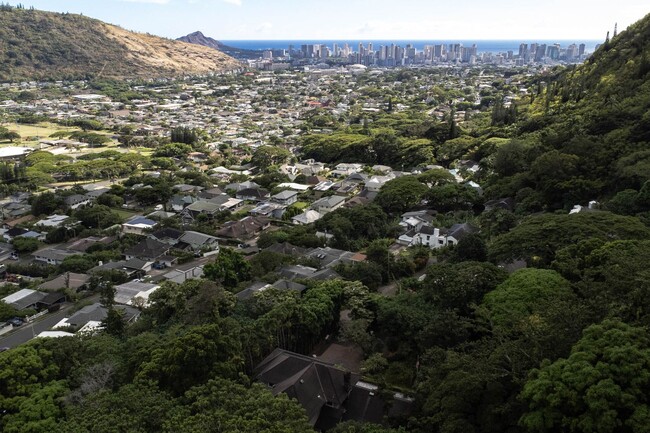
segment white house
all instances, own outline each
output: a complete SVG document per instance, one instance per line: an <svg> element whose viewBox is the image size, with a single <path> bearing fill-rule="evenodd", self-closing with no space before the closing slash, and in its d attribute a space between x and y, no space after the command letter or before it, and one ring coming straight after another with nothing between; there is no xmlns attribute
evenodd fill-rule
<svg viewBox="0 0 650 433"><path fill-rule="evenodd" d="M456 245L462 238L469 234L477 231L476 228L466 223L461 224L454 224L450 229L441 229L428 226L423 226L418 229L415 228L398 237L398 243L409 246L420 245L424 245L432 249L436 249L448 246Z"/></svg>
<svg viewBox="0 0 650 433"><path fill-rule="evenodd" d="M151 230L159 224L155 221L141 216L137 216L122 224L122 232L125 234L129 234L144 235L146 230Z"/></svg>
<svg viewBox="0 0 650 433"><path fill-rule="evenodd" d="M292 217L292 222L297 225L306 225L315 222L321 218L321 214L314 210L308 210L296 216Z"/></svg>
<svg viewBox="0 0 650 433"><path fill-rule="evenodd" d="M365 184L365 186L369 191L378 192L385 183L391 180L395 179L395 175L391 173L389 175L383 176L372 176Z"/></svg>

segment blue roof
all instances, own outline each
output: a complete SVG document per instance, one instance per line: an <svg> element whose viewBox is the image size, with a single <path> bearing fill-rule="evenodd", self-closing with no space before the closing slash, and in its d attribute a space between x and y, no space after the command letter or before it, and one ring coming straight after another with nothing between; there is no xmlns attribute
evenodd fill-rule
<svg viewBox="0 0 650 433"><path fill-rule="evenodd" d="M139 224L152 225L152 226L156 224L157 223L153 220L143 217L135 217L127 222L127 224L133 224L131 225Z"/></svg>

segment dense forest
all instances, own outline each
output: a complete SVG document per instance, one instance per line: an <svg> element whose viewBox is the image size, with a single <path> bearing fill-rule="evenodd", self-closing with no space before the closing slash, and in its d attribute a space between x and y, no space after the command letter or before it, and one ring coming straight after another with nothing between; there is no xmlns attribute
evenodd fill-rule
<svg viewBox="0 0 650 433"><path fill-rule="evenodd" d="M309 227L287 225L259 237L260 248L287 242L299 248L322 246L317 230L330 235L329 246L366 253L367 262L336 267L341 278L327 281L301 280L307 289L302 293L270 288L243 302L235 297L244 282L274 274L281 265L301 263L289 254L264 252L250 260L226 247L200 280L162 284L137 322L126 327L112 302L113 288L108 278L92 280L109 312L102 335L76 338L38 339L0 354L0 429L6 433L67 432L75 433L152 432L313 432L303 406L255 381L254 368L277 347L309 355L318 343L333 336L363 349L362 376L368 381L415 397L408 415L385 418L383 425L343 422L330 431L337 433L437 432L442 433L642 433L650 426L650 169L650 15L602 45L584 65L562 68L529 79L527 93L506 108L497 91L483 96L491 101L491 113L460 126L453 110L441 121L426 114L427 109L375 114L352 120L314 111L305 126L316 131L299 138L303 155L326 163L353 162L409 167L421 164L450 166L461 160L475 160L481 169L466 176L483 184L482 192L455 181L448 171L430 167L417 176L402 176L386 182L372 204L335 210ZM65 168L68 178L123 176L144 163L168 170L169 179L128 178L124 187L113 186L105 207L74 212L89 230L113 226L108 200L121 201L127 187L148 182L137 199L150 204L170 195L173 182L210 183L192 172L174 173L171 159L195 150L193 130L175 130L174 142L157 147L152 160L132 154L104 153L72 164L68 159L34 151L25 166L2 167L3 180L33 175L49 176ZM438 224L470 220L481 230L438 254L430 264L427 248L415 248L394 257L387 248L396 234L395 220L405 211L435 206ZM290 157L285 151L263 146L251 156L261 168ZM44 215L59 209L55 194L34 201ZM286 178L265 172L254 179L271 190ZM71 260L50 272L84 271L92 265ZM396 296L385 296L375 289L398 279ZM513 206L489 206L490 201L509 199ZM120 256L118 241L103 252ZM205 233L215 229L208 222L198 221ZM589 211L568 214L578 204Z"/></svg>

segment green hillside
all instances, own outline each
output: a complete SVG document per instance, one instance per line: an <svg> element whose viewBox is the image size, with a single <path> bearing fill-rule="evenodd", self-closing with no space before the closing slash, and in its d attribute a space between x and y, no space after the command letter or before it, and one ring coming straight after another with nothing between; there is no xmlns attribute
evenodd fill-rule
<svg viewBox="0 0 650 433"><path fill-rule="evenodd" d="M610 41L604 43L584 65L557 70L545 76L537 77L531 85L530 99L518 107L523 113L510 137L516 140L494 154L494 167L497 175L491 179L488 193L494 196L515 195L525 189L529 204L550 209L565 207L595 199L609 199L625 189L639 190L650 177L650 55L647 50L650 43L650 14Z"/></svg>

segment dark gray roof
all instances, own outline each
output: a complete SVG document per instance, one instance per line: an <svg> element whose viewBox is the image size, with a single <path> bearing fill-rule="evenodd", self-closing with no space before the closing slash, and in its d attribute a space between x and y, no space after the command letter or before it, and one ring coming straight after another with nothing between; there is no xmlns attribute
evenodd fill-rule
<svg viewBox="0 0 650 433"><path fill-rule="evenodd" d="M264 189L258 188L248 188L240 190L236 193L236 198L249 197L253 197L257 199L261 199L269 197L270 195L269 191Z"/></svg>
<svg viewBox="0 0 650 433"><path fill-rule="evenodd" d="M170 249L169 245L158 241L154 239L147 238L135 245L125 251L124 255L148 259L149 258L156 258L165 254Z"/></svg>
<svg viewBox="0 0 650 433"><path fill-rule="evenodd" d="M103 321L107 316L107 310L100 303L96 303L84 307L71 316L67 321L70 325L80 328L85 325L90 321ZM119 311L122 312L126 321L129 322L141 314L139 310L135 308L127 306L118 305L114 307Z"/></svg>
<svg viewBox="0 0 650 433"><path fill-rule="evenodd" d="M39 287L40 289L49 290L56 290L66 288L78 289L88 282L90 276L86 274L81 274L70 272L66 272L49 281L42 283Z"/></svg>
<svg viewBox="0 0 650 433"><path fill-rule="evenodd" d="M257 380L269 386L274 395L284 393L298 401L305 410L311 425L316 425L321 415L321 410L325 407L341 408L346 399L350 384L350 374L336 367L313 358L279 349L276 349L254 369L254 373Z"/></svg>
<svg viewBox="0 0 650 433"><path fill-rule="evenodd" d="M153 237L158 240L162 240L166 239L171 240L177 240L183 235L183 231L173 228L167 227L155 231L155 232L151 233L151 237Z"/></svg>
<svg viewBox="0 0 650 433"><path fill-rule="evenodd" d="M336 249L329 247L325 247L321 248L317 248L310 250L306 256L319 260L321 267L330 267L336 265L340 263L344 263L349 262L351 258L355 255L355 253L347 251Z"/></svg>
<svg viewBox="0 0 650 433"><path fill-rule="evenodd" d="M283 279L276 281L272 286L275 288L283 290L294 290L300 292L304 291L307 287L307 286L287 280Z"/></svg>
<svg viewBox="0 0 650 433"><path fill-rule="evenodd" d="M300 256L305 255L308 251L308 249L296 246L292 244L287 242L281 243L276 243L264 249L264 251L267 251L282 254L296 256Z"/></svg>
<svg viewBox="0 0 650 433"><path fill-rule="evenodd" d="M447 236L453 237L458 240L462 239L464 237L469 234L474 233L478 231L478 229L474 227L467 223L460 224L455 224L447 231Z"/></svg>
<svg viewBox="0 0 650 433"><path fill-rule="evenodd" d="M22 310L29 307L34 305L40 301L48 295L45 292L35 291L30 293L26 296L21 297L21 298L9 303L13 307L17 310Z"/></svg>

